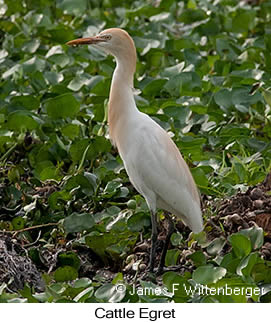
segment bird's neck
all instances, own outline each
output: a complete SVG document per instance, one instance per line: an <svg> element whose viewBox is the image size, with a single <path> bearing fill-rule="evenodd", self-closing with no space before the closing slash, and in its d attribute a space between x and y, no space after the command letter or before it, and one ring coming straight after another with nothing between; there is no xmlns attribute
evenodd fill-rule
<svg viewBox="0 0 271 323"><path fill-rule="evenodd" d="M119 82L118 83L122 81L124 82L132 88L133 88L134 80L134 75L136 68L136 54L135 52L131 50L119 57L116 57L116 67L113 75L112 82L112 86L115 82Z"/></svg>
<svg viewBox="0 0 271 323"><path fill-rule="evenodd" d="M109 129L109 133L111 140L114 144L118 146L119 138L122 134L120 132L125 123L127 123L128 119L138 112L135 102L133 92L133 82L134 74L136 66L136 56L135 52L134 55L129 55L120 58L116 58L117 62L116 68L113 75L110 92L109 101L108 117Z"/></svg>

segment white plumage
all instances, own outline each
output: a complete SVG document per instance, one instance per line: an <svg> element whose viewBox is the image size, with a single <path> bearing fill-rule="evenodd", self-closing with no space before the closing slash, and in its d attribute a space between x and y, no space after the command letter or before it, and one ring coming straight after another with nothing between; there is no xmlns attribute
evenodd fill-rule
<svg viewBox="0 0 271 323"><path fill-rule="evenodd" d="M155 212L157 207L168 211L174 214L180 218L196 233L202 231L202 221L199 198L193 179L186 164L181 156L179 151L167 133L155 122L148 116L140 112L135 115L133 119L128 121L124 127L127 128L126 134L118 148L120 154L124 162L125 168L133 185L145 198L150 209Z"/></svg>

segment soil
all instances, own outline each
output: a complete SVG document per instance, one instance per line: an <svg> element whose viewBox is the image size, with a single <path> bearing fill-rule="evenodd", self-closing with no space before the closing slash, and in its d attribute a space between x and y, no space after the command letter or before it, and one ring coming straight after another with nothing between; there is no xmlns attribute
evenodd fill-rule
<svg viewBox="0 0 271 323"><path fill-rule="evenodd" d="M4 283L8 285L7 288L11 292L23 289L25 284L35 287L36 291L40 291L44 290L44 283L38 270L35 265L27 255L26 250L22 246L19 240L12 238L12 235L9 233L0 233L0 284Z"/></svg>
<svg viewBox="0 0 271 323"><path fill-rule="evenodd" d="M206 226L210 225L212 229L209 233L209 238L213 239L221 235L221 224L222 226L226 237L233 233L240 231L242 229L246 229L255 226L261 227L264 232L264 244L260 251L264 259L271 260L271 197L270 193L271 189L271 173L269 173L264 181L256 186L247 188L249 189L244 193L239 192L234 196L223 201L222 202L219 207L216 215L210 217L207 221Z"/></svg>

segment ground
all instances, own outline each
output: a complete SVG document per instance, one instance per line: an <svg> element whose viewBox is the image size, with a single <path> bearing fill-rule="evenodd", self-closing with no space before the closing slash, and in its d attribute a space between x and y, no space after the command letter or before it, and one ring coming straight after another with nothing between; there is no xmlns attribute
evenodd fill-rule
<svg viewBox="0 0 271 323"><path fill-rule="evenodd" d="M86 246L80 245L76 246L69 244L50 245L40 248L40 261L35 264L28 255L28 249L33 244L27 244L24 238L20 236L20 232L9 232L0 231L0 282L9 284L9 290L13 292L22 289L25 283L34 287L36 291L43 291L45 286L42 280L42 273L46 272L50 273L56 269L58 260L58 255L64 252L72 251L76 253L80 260L80 265L79 276L93 279L93 277L102 277L104 282L111 282L117 271L122 271L127 282L137 281L140 279L148 279L146 274L149 257L150 244L150 240L139 239L134 248L132 253L123 261L121 268L115 268L111 270L112 266L105 266L91 250ZM207 234L207 240L212 241L224 237L226 241L231 234L254 226L261 227L264 231L264 242L260 250L261 257L266 260L271 260L271 197L269 193L271 189L271 172L263 182L258 185L248 188L245 193L239 192L233 196L219 201L214 201L206 196L203 196L203 214L209 213L214 214L205 219L205 231ZM187 236L186 245L182 247L178 262L179 266L173 269L180 273L187 271L192 272L195 268L189 257L193 253L201 248L197 243L189 244L189 229L178 221L176 228L182 235ZM162 247L162 242L166 233L166 220L161 222L157 255L157 264ZM221 256L230 250L230 244L226 242L220 252ZM37 243L36 248L41 247Z"/></svg>

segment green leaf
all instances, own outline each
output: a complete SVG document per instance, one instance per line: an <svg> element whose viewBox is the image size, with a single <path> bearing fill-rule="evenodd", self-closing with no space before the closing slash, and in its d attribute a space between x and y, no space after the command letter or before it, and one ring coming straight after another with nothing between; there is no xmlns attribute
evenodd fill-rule
<svg viewBox="0 0 271 323"><path fill-rule="evenodd" d="M231 31L238 33L246 32L249 30L253 29L255 25L255 21L256 11L252 10L241 10L241 9L236 12L236 16L234 18L232 22L232 26Z"/></svg>
<svg viewBox="0 0 271 323"><path fill-rule="evenodd" d="M91 283L92 283L91 279L90 279L86 277L83 277L85 278L81 278L76 280L75 281L73 285L74 288L85 288L90 287Z"/></svg>
<svg viewBox="0 0 271 323"><path fill-rule="evenodd" d="M263 96L267 104L271 107L271 91L269 90L263 90Z"/></svg>
<svg viewBox="0 0 271 323"><path fill-rule="evenodd" d="M76 162L77 162L81 161L82 157L88 146L90 144L88 139L81 139L83 140L75 141L73 142L70 148L70 152L72 160Z"/></svg>
<svg viewBox="0 0 271 323"><path fill-rule="evenodd" d="M69 41L70 40L75 38L74 33L71 27L64 25L62 25L59 23L58 22L57 27L49 29L48 31L53 41L54 41L59 44L63 44Z"/></svg>
<svg viewBox="0 0 271 323"><path fill-rule="evenodd" d="M248 255L251 251L252 250L251 245L250 239L244 235L240 233L234 233L236 234L232 234L228 239L233 249L233 251L236 257L241 258Z"/></svg>
<svg viewBox="0 0 271 323"><path fill-rule="evenodd" d="M140 299L144 301L145 302L154 302L155 300L158 301L158 300L161 301L167 297L168 297L168 293L166 289L165 288L161 288L161 286L157 285L154 283L150 281L145 281L141 280L140 283L141 286L138 288L142 287L144 291L152 291L149 293L144 293L144 295L140 295Z"/></svg>
<svg viewBox="0 0 271 323"><path fill-rule="evenodd" d="M220 266L226 268L228 272L232 273L236 273L236 270L240 262L240 259L235 257L232 252L228 253L223 257L223 258L220 264Z"/></svg>
<svg viewBox="0 0 271 323"><path fill-rule="evenodd" d="M11 102L12 105L18 107L22 107L28 110L34 110L38 109L39 105L39 100L35 97L31 95L24 95L22 96L16 96L12 98L10 102Z"/></svg>
<svg viewBox="0 0 271 323"><path fill-rule="evenodd" d="M30 41L25 43L22 48L23 51L27 52L32 54L36 52L40 45L40 40L38 39L33 39Z"/></svg>
<svg viewBox="0 0 271 323"><path fill-rule="evenodd" d="M252 250L256 250L261 248L264 242L264 233L262 228L260 227L253 226L253 227L246 229L241 230L240 233L246 236L250 239L252 248Z"/></svg>
<svg viewBox="0 0 271 323"><path fill-rule="evenodd" d="M154 96L159 95L159 93L163 88L163 87L167 81L166 79L155 79L148 83L143 89L143 91L144 95L149 96Z"/></svg>
<svg viewBox="0 0 271 323"><path fill-rule="evenodd" d="M227 272L227 270L225 268L221 267L215 267L212 265L206 265L198 267L192 274L192 279L196 281L197 283L206 285L208 284L215 283L225 276Z"/></svg>
<svg viewBox="0 0 271 323"><path fill-rule="evenodd" d="M70 117L71 118L75 116L79 111L80 107L80 103L77 101L73 95L69 93L65 93L54 98L49 99L45 101L44 105L46 109L49 116L54 119L66 118Z"/></svg>
<svg viewBox="0 0 271 323"><path fill-rule="evenodd" d="M80 213L72 213L72 214L65 218L64 221L64 227L66 232L82 232L82 231L90 229L95 223L94 219L92 214L86 213L78 214Z"/></svg>
<svg viewBox="0 0 271 323"><path fill-rule="evenodd" d="M258 253L255 252L250 254L247 257L242 260L237 268L237 274L241 276L243 275L246 277L250 277L253 267L261 260L258 254Z"/></svg>
<svg viewBox="0 0 271 323"><path fill-rule="evenodd" d="M118 217L113 218L106 226L106 230L109 231L113 230L114 231L118 232L125 231L126 229L126 220L127 222L126 212L122 212L122 211L116 216Z"/></svg>
<svg viewBox="0 0 271 323"><path fill-rule="evenodd" d="M85 0L77 0L76 3L72 0L58 0L57 3L57 7L63 10L64 14L74 15L75 16L79 16L84 14L87 8L87 1Z"/></svg>
<svg viewBox="0 0 271 323"><path fill-rule="evenodd" d="M61 191L55 192L50 195L48 200L50 207L54 210L60 210L64 208L64 203L65 205L67 201L71 200L72 196L71 196L70 192L64 191L65 190Z"/></svg>
<svg viewBox="0 0 271 323"><path fill-rule="evenodd" d="M94 294L94 288L95 287L91 286L85 289L77 295L76 296L74 299L75 302L84 302Z"/></svg>
<svg viewBox="0 0 271 323"><path fill-rule="evenodd" d="M97 185L96 181L97 181L96 175L86 172L84 174L80 174L70 177L64 187L66 191L71 191L71 190L80 188L80 189L84 194L88 196L92 196L94 193L96 189Z"/></svg>
<svg viewBox="0 0 271 323"><path fill-rule="evenodd" d="M270 303L271 301L271 291L269 291L269 292L265 294L260 297L260 302L263 303Z"/></svg>
<svg viewBox="0 0 271 323"><path fill-rule="evenodd" d="M85 237L85 241L87 245L91 248L93 252L97 254L106 265L113 259L116 263L122 259L126 254L131 252L137 240L138 236L137 232L131 233L133 232L122 231L124 232L111 230L110 232L100 233L96 231L92 231Z"/></svg>
<svg viewBox="0 0 271 323"><path fill-rule="evenodd" d="M198 167L192 169L191 172L195 181L197 185L203 187L207 187L209 183L208 179L204 172L204 170Z"/></svg>
<svg viewBox="0 0 271 323"><path fill-rule="evenodd" d="M171 235L171 239L170 240L172 245L175 246L180 246L182 243L184 239L182 235L182 234L179 233L179 232L175 232Z"/></svg>
<svg viewBox="0 0 271 323"><path fill-rule="evenodd" d="M61 130L62 134L72 140L73 140L80 135L79 134L80 129L79 125L73 124L67 124L69 125L65 125Z"/></svg>
<svg viewBox="0 0 271 323"><path fill-rule="evenodd" d="M33 116L30 112L26 111L16 111L14 112L9 114L8 119L8 128L13 130L22 131L30 130L31 131L37 128L38 127L38 123L36 118L33 118Z"/></svg>
<svg viewBox="0 0 271 323"><path fill-rule="evenodd" d="M206 257L202 251L195 251L195 252L188 256L188 258L192 260L195 266L198 266L196 267L206 264Z"/></svg>
<svg viewBox="0 0 271 323"><path fill-rule="evenodd" d="M181 62L181 63L168 67L167 67L161 71L161 75L165 77L169 77L169 78L177 75L182 72L183 69L185 65L184 62Z"/></svg>
<svg viewBox="0 0 271 323"><path fill-rule="evenodd" d="M223 248L226 242L224 238L215 238L209 245L207 248L207 251L210 255L215 256L213 255L218 255Z"/></svg>
<svg viewBox="0 0 271 323"><path fill-rule="evenodd" d="M187 278L184 276L178 275L177 273L173 272L168 272L164 274L163 274L162 278L163 280L163 284L168 288L169 292L173 292L174 296L173 299L177 302L186 302L190 295L191 291L193 288L189 283Z"/></svg>
<svg viewBox="0 0 271 323"><path fill-rule="evenodd" d="M226 89L222 89L215 93L214 98L215 102L221 107L228 109L232 106L232 102L231 97L232 95L230 90Z"/></svg>
<svg viewBox="0 0 271 323"><path fill-rule="evenodd" d="M62 253L58 255L58 265L63 267L64 266L70 266L78 270L80 266L80 260L76 253L75 253L71 251L67 251L69 252Z"/></svg>
<svg viewBox="0 0 271 323"><path fill-rule="evenodd" d="M180 21L186 24L190 24L194 22L203 20L207 18L206 12L204 10L200 9L185 9L187 10L183 10L182 14L180 15L179 20Z"/></svg>
<svg viewBox="0 0 271 323"><path fill-rule="evenodd" d="M199 66L202 62L202 61L201 57L199 53L193 49L184 49L184 57L188 64L193 64L195 66Z"/></svg>
<svg viewBox="0 0 271 323"><path fill-rule="evenodd" d="M25 220L20 216L17 217L11 220L13 221L11 222L14 230L19 230L24 228L25 224Z"/></svg>
<svg viewBox="0 0 271 323"><path fill-rule="evenodd" d="M27 298L28 302L31 303L38 303L38 301L33 295L33 293L31 289L28 285L25 285L23 289L19 291L22 296L26 298Z"/></svg>
<svg viewBox="0 0 271 323"><path fill-rule="evenodd" d="M62 176L60 170L54 166L51 166L44 168L39 175L41 180L44 181L49 180L47 179L54 180L58 181L62 179Z"/></svg>
<svg viewBox="0 0 271 323"><path fill-rule="evenodd" d="M15 183L20 181L21 174L23 173L21 168L19 167L21 166L13 166L15 167L11 167L8 172L8 177L9 181Z"/></svg>
<svg viewBox="0 0 271 323"><path fill-rule="evenodd" d="M193 156L193 158L200 160L202 155L202 148L205 143L205 138L195 138L188 136L184 136L180 141L180 149L184 155L188 155ZM202 170L200 170L198 174L200 175L199 180L204 183L207 180L203 178L206 176L204 175L203 177ZM192 170L191 169L192 173L194 172L193 168ZM196 171L195 171L196 173L198 172Z"/></svg>
<svg viewBox="0 0 271 323"><path fill-rule="evenodd" d="M116 194L121 187L122 187L122 183L118 181L114 180L114 181L109 182L106 186L104 190L104 196L108 198L109 198Z"/></svg>
<svg viewBox="0 0 271 323"><path fill-rule="evenodd" d="M94 141L93 143L93 147L92 147L97 154L100 153L102 153L109 152L112 146L111 147L110 141L103 136L96 136Z"/></svg>
<svg viewBox="0 0 271 323"><path fill-rule="evenodd" d="M251 293L256 286L251 285L246 283L239 277L224 277L214 284L210 284L209 286L211 290L215 289L215 291L214 295L215 299L221 303L247 303L247 301L246 292Z"/></svg>
<svg viewBox="0 0 271 323"><path fill-rule="evenodd" d="M181 253L179 249L172 249L168 250L166 255L165 262L165 266L172 266L177 265L178 260Z"/></svg>
<svg viewBox="0 0 271 323"><path fill-rule="evenodd" d="M82 87L84 85L87 83L88 79L86 76L82 75L77 75L76 77L72 79L70 83L68 84L68 88L73 91L79 91Z"/></svg>
<svg viewBox="0 0 271 323"><path fill-rule="evenodd" d="M130 209L135 210L136 208L136 201L132 199L128 201L127 204L128 209Z"/></svg>
<svg viewBox="0 0 271 323"><path fill-rule="evenodd" d="M232 89L232 101L234 105L240 105L249 106L258 102L262 101L262 97L260 93L260 92L257 91L253 94L250 93L251 89L250 87L237 87Z"/></svg>
<svg viewBox="0 0 271 323"><path fill-rule="evenodd" d="M124 298L126 293L126 289L125 285L122 284L122 285L115 285L111 283L107 283L97 289L95 293L95 297L101 301L104 302L114 303L119 302ZM119 286L120 286L122 287L120 288Z"/></svg>
<svg viewBox="0 0 271 323"><path fill-rule="evenodd" d="M44 59L40 59L39 57L35 56L33 57L27 61L23 63L23 71L26 73L33 73L37 71L39 72L43 72L44 68L45 68L46 62Z"/></svg>
<svg viewBox="0 0 271 323"><path fill-rule="evenodd" d="M120 282L123 282L124 280L122 272L118 272L120 273L117 273L112 281L113 284L116 284Z"/></svg>
<svg viewBox="0 0 271 323"><path fill-rule="evenodd" d="M54 273L54 277L55 281L59 282L70 281L74 280L78 277L78 273L76 269L74 267L68 266L63 266L65 267L61 267L57 268L55 272Z"/></svg>
<svg viewBox="0 0 271 323"><path fill-rule="evenodd" d="M142 230L146 227L149 227L151 223L150 217L149 214L148 214L144 212L140 212L133 214L128 218L127 223L127 227L130 231L134 232L138 232Z"/></svg>

